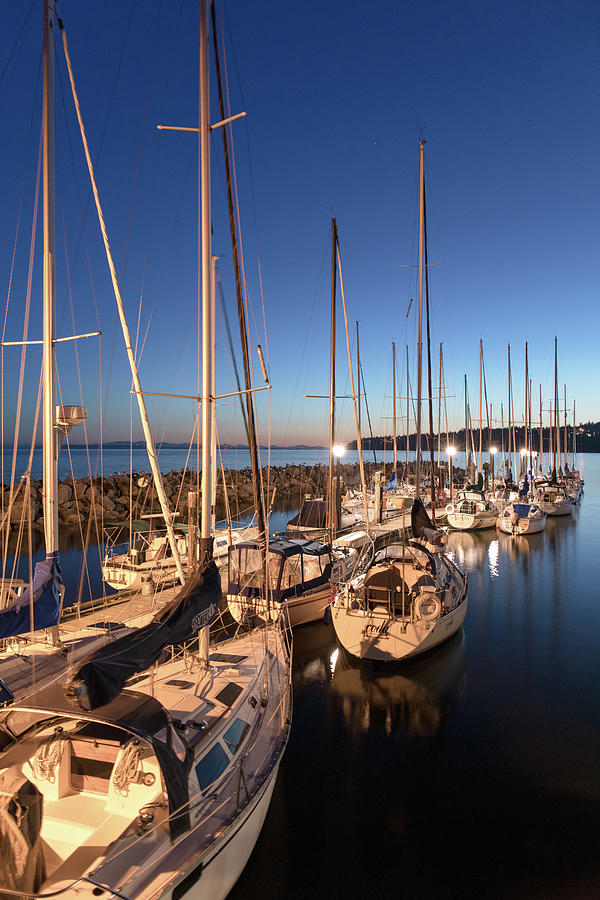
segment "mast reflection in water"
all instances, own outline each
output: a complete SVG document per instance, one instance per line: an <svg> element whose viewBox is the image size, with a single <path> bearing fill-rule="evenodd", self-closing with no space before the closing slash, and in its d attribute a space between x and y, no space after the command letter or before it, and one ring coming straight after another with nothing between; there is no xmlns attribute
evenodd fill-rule
<svg viewBox="0 0 600 900"><path fill-rule="evenodd" d="M548 520L545 532L518 538L494 532L450 535L449 548L469 573L469 610L462 634L421 660L388 673L372 667L353 667L337 647L332 627L316 624L299 629L295 634L294 717L291 738L267 820L255 853L231 896L235 900L258 898L353 898L367 896L426 898L574 898L600 896L600 868L595 837L600 831L600 706L597 695L600 600L597 584L597 523L600 519L600 456L586 455L579 458L587 485L576 516Z"/></svg>

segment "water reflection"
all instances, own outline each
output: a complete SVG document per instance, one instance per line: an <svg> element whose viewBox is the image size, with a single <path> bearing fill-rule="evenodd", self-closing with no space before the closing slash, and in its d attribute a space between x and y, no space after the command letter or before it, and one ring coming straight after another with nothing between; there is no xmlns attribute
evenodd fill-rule
<svg viewBox="0 0 600 900"><path fill-rule="evenodd" d="M359 664L351 659L341 649L337 658L331 686L332 693L340 699L343 716L347 730L356 735L367 733L371 729L382 729L388 737L398 741L406 737L432 738L438 734L447 708L465 676L464 636L461 630L452 640L427 657L392 672Z"/></svg>

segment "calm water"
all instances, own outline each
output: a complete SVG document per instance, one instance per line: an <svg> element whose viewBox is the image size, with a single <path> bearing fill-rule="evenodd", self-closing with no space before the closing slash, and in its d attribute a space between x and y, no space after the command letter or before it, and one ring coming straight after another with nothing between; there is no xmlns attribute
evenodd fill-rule
<svg viewBox="0 0 600 900"><path fill-rule="evenodd" d="M453 535L450 545L469 572L469 608L463 633L428 658L390 673L352 667L337 653L333 627L315 623L295 632L294 715L291 736L265 825L252 858L232 894L231 899L399 897L416 898L596 898L600 896L598 837L600 830L600 716L598 662L600 627L600 590L598 586L598 523L600 516L600 456L584 456L585 494L574 518L548 520L547 532L527 538L498 537L494 529L480 535Z"/></svg>
<svg viewBox="0 0 600 900"><path fill-rule="evenodd" d="M102 472L106 475L130 471L130 449L104 449L102 467L97 450L89 450L89 460L87 450L72 449L70 455L64 446L59 459L59 478L63 478L68 474L73 474L77 478ZM278 466L289 464L302 465L310 465L328 462L328 450L324 448L311 448L304 450L285 448L271 451L270 458L271 465ZM158 451L159 464L162 472L184 469L188 455L187 450L162 449ZM234 469L250 468L250 457L246 448L222 451L224 467ZM134 449L132 457L134 471L150 471L146 450ZM21 448L17 450L16 471L16 481L25 470L29 460L29 450ZM35 449L32 465L32 477L40 480L42 471L42 453L40 449ZM5 484L9 482L12 464L12 448L5 448L3 455ZM359 460L356 451L348 451L343 462L354 463ZM261 465L267 465L270 457L264 448L261 452ZM196 454L193 450L187 466L196 469ZM373 455L370 451L364 458L373 460ZM382 461L382 453L377 453L377 460ZM391 454L387 452L387 460L391 459Z"/></svg>

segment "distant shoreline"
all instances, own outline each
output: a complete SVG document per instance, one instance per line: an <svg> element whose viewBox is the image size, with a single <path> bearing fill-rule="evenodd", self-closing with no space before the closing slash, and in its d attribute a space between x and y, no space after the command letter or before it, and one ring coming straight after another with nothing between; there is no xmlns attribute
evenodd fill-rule
<svg viewBox="0 0 600 900"><path fill-rule="evenodd" d="M123 451L124 449L145 450L147 444L143 441L135 441L131 443L127 441L113 441L100 444L96 442L87 444L73 443L69 445L72 450L98 449ZM284 445L260 445L260 450L327 450L327 445L310 445L306 444ZM156 447L157 451L164 450L192 450L201 449L202 445L179 443L164 442ZM234 450L247 451L249 447L245 444L220 444L220 450ZM29 444L16 446L19 451L27 451L31 448ZM4 452L14 449L12 444L2 446ZM42 450L42 444L35 444L34 450Z"/></svg>

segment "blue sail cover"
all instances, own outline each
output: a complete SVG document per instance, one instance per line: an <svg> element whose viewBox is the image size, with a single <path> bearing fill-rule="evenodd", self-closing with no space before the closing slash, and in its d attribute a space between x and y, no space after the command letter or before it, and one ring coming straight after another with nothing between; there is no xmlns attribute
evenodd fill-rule
<svg viewBox="0 0 600 900"><path fill-rule="evenodd" d="M220 574L212 559L200 565L173 600L155 615L151 622L86 655L67 676L66 695L76 699L82 709L91 710L108 703L118 696L128 679L135 674L149 669L159 658L167 646L185 642L195 637L202 628L208 626L218 612L221 596Z"/></svg>
<svg viewBox="0 0 600 900"><path fill-rule="evenodd" d="M396 489L397 483L396 473L394 472L383 489L385 491Z"/></svg>
<svg viewBox="0 0 600 900"><path fill-rule="evenodd" d="M28 586L12 605L0 611L0 639L26 633L32 630L31 604L33 603L33 631L54 626L58 623L60 602L61 571L57 551L36 564L33 579L33 585ZM33 601L31 597L31 588L33 587Z"/></svg>

